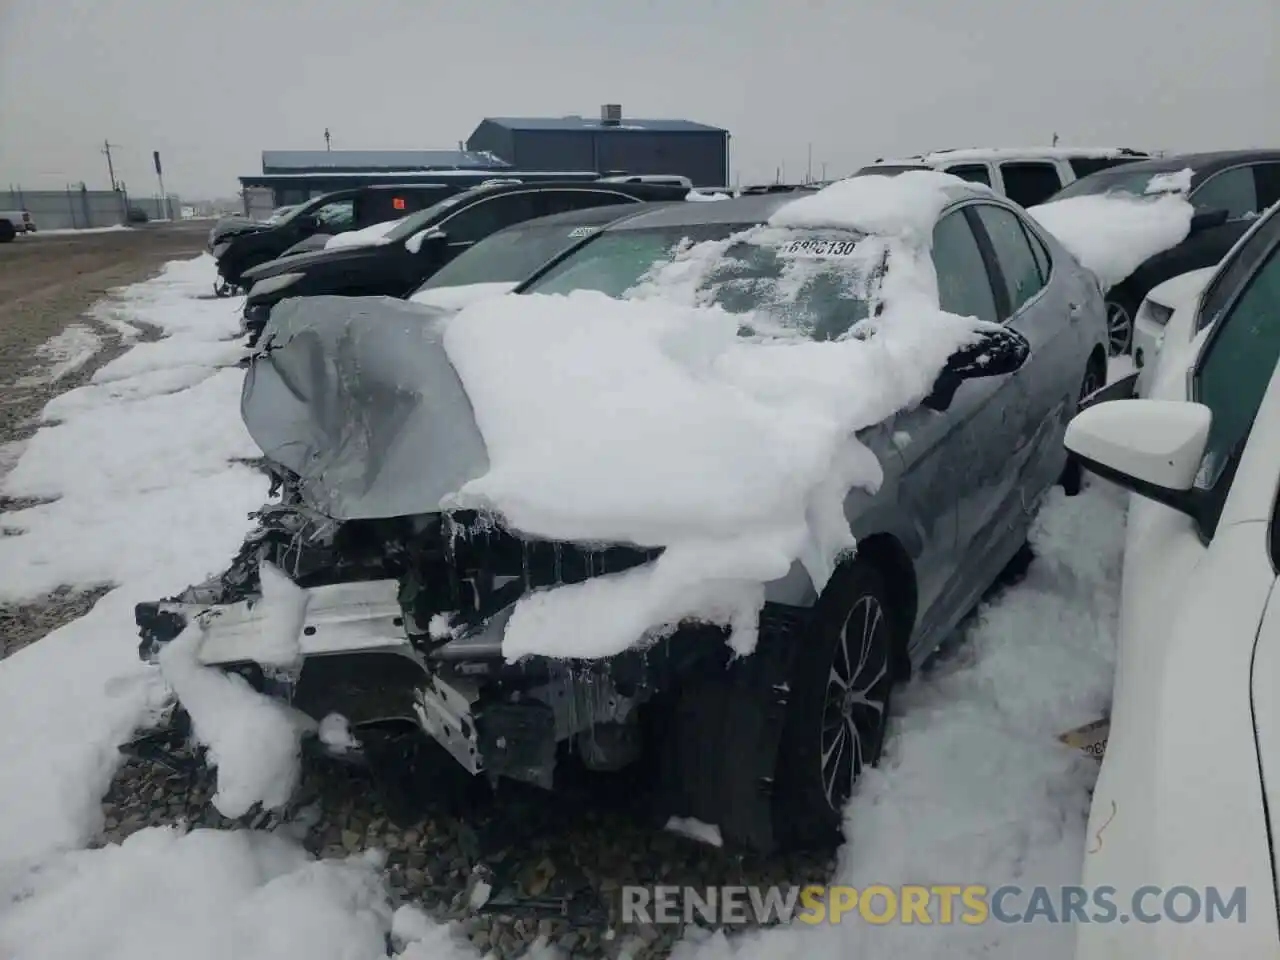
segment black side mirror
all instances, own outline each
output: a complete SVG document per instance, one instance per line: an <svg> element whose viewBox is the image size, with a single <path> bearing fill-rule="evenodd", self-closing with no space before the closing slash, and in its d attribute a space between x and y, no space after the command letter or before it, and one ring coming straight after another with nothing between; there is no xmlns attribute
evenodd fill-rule
<svg viewBox="0 0 1280 960"><path fill-rule="evenodd" d="M1017 331L1007 327L982 330L979 340L957 350L948 360L934 385L932 392L924 400L925 406L943 413L949 408L960 384L969 379L1007 375L1015 372L1022 367L1030 353L1030 342Z"/></svg>
<svg viewBox="0 0 1280 960"><path fill-rule="evenodd" d="M1224 224L1229 218L1229 211L1225 209L1211 209L1196 212L1193 216L1190 223L1190 233L1195 233Z"/></svg>

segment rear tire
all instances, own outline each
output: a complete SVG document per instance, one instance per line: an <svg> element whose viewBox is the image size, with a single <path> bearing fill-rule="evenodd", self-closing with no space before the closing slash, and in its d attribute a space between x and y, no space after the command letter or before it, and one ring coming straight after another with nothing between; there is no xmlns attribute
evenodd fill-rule
<svg viewBox="0 0 1280 960"><path fill-rule="evenodd" d="M13 241L17 234L16 229L12 223L6 220L0 221L0 243L8 243Z"/></svg>
<svg viewBox="0 0 1280 960"><path fill-rule="evenodd" d="M823 847L839 840L844 809L863 770L880 762L894 681L895 624L899 622L891 608L882 575L868 563L856 561L837 570L817 604L809 631L799 640L792 668L786 725L779 756L775 816L779 838L790 847Z"/></svg>

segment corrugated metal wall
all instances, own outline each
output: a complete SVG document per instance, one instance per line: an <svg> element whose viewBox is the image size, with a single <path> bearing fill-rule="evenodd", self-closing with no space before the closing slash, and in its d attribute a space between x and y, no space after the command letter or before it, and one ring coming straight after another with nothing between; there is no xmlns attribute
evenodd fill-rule
<svg viewBox="0 0 1280 960"><path fill-rule="evenodd" d="M61 190L24 190L16 187L0 192L0 209L27 210L39 230L100 228L127 223L126 205L143 209L150 219L163 219L170 216L165 210L165 204L159 196L137 197L114 191L92 191L73 186ZM173 219L181 218L182 203L178 195L169 195Z"/></svg>
<svg viewBox="0 0 1280 960"><path fill-rule="evenodd" d="M588 130L517 130L512 133L513 142L510 154L499 154L521 170L594 170L601 172L619 170L635 174L666 174L686 176L700 187L724 185L728 160L725 135L716 131L671 133L634 130L612 131Z"/></svg>

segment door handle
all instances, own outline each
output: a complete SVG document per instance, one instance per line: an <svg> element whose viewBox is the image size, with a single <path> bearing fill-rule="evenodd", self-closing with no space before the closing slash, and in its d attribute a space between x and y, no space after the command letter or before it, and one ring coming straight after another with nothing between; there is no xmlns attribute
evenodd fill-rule
<svg viewBox="0 0 1280 960"><path fill-rule="evenodd" d="M1077 322L1081 317L1083 313L1083 309L1081 304L1074 302L1070 302L1068 305L1068 314L1070 321Z"/></svg>

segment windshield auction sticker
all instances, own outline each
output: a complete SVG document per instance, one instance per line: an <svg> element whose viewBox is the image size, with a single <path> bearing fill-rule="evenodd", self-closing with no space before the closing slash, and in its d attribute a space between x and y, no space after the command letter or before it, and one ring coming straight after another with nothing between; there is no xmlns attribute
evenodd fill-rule
<svg viewBox="0 0 1280 960"><path fill-rule="evenodd" d="M858 247L858 241L846 239L842 240L828 239L807 239L791 241L777 248L777 255L795 257L800 256L832 258L853 256Z"/></svg>

